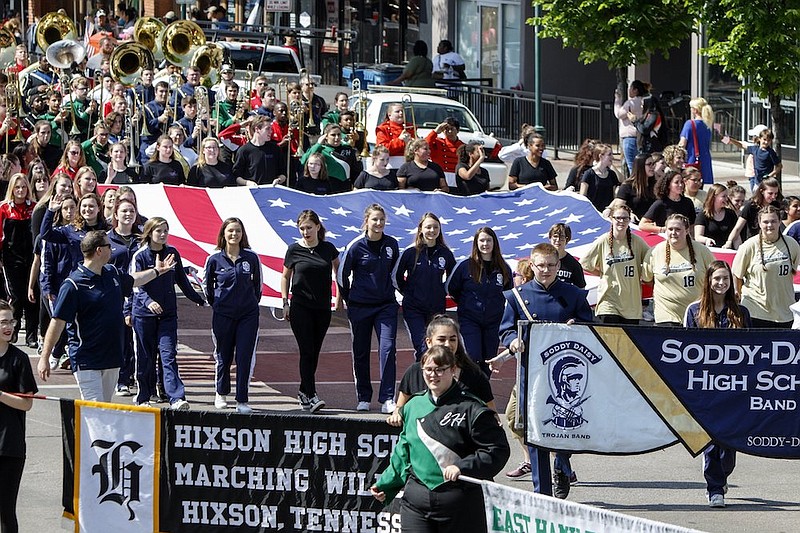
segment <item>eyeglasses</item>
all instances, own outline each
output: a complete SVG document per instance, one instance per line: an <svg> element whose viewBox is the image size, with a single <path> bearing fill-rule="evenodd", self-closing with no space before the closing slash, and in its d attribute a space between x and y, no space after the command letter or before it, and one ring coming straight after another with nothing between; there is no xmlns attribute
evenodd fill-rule
<svg viewBox="0 0 800 533"><path fill-rule="evenodd" d="M557 268L559 264L558 262L554 263L544 263L534 264L534 267L543 272L545 271L552 270Z"/></svg>
<svg viewBox="0 0 800 533"><path fill-rule="evenodd" d="M423 367L422 369L425 374L429 376L434 375L440 377L448 370L453 367Z"/></svg>
<svg viewBox="0 0 800 533"><path fill-rule="evenodd" d="M80 151L79 151L72 150L68 151L69 156L70 155L80 155Z"/></svg>
<svg viewBox="0 0 800 533"><path fill-rule="evenodd" d="M618 222L625 222L630 220L630 217L628 216L613 216L612 219Z"/></svg>
<svg viewBox="0 0 800 533"><path fill-rule="evenodd" d="M18 322L15 318L11 320L0 320L0 327L14 327L16 326Z"/></svg>

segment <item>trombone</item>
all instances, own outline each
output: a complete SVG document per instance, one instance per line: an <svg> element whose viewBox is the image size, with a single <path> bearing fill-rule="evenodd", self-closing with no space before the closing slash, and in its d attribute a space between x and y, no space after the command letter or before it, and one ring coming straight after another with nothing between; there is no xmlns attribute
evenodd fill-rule
<svg viewBox="0 0 800 533"><path fill-rule="evenodd" d="M403 106L404 118L406 114L406 108L409 108L410 110L412 120L413 136L416 137L417 135L417 127L416 123L414 107L412 97L410 93L406 93L402 95L401 100ZM408 130L409 128L407 121L404 126L404 129Z"/></svg>

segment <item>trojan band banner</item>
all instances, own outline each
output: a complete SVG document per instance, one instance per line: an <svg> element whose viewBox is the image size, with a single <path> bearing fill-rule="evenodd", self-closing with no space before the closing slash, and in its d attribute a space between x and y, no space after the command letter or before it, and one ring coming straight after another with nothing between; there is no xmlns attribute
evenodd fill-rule
<svg viewBox="0 0 800 533"><path fill-rule="evenodd" d="M400 431L381 420L370 421L332 417L261 414L246 416L229 413L158 410L63 400L61 405L64 442L64 481L62 498L66 517L75 520L75 531L198 532L332 531L358 533L388 533L400 531L400 518L392 506L385 508L370 495L369 488L386 467Z"/></svg>
<svg viewBox="0 0 800 533"><path fill-rule="evenodd" d="M800 332L792 330L695 329L624 326L570 326L554 324L531 325L524 377L526 382L525 415L526 439L530 444L557 450L613 454L642 453L681 442L692 455L697 455L712 441L747 454L778 458L800 458L800 417L797 409L800 385Z"/></svg>

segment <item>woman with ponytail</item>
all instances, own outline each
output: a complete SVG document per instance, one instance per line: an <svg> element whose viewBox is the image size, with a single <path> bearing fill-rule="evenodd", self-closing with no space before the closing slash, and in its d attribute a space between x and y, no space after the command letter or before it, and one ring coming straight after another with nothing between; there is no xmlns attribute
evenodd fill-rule
<svg viewBox="0 0 800 533"><path fill-rule="evenodd" d="M678 326L682 324L687 306L700 297L706 268L715 260L708 247L693 241L689 233L690 223L685 215L673 214L668 217L665 226L667 239L649 250L644 260L642 277L643 281L654 281L653 291L655 323L667 326Z"/></svg>
<svg viewBox="0 0 800 533"><path fill-rule="evenodd" d="M704 184L714 184L710 149L714 116L713 109L704 98L700 97L690 101L691 117L684 125L682 129L679 144L687 150L687 164L693 166L698 162Z"/></svg>
<svg viewBox="0 0 800 533"><path fill-rule="evenodd" d="M642 317L641 290L642 264L649 247L642 238L632 233L629 226L631 219L631 209L626 205L619 203L611 208L611 227L608 233L597 238L580 262L586 272L599 276L598 299L595 314L604 324L637 324Z"/></svg>

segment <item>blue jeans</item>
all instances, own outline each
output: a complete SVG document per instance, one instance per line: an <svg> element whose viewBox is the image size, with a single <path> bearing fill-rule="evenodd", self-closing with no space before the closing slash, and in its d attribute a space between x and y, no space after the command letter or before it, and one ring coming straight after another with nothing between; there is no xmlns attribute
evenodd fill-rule
<svg viewBox="0 0 800 533"><path fill-rule="evenodd" d="M622 150L624 158L627 164L629 171L631 175L634 159L638 152L637 141L636 137L626 137L622 139Z"/></svg>

